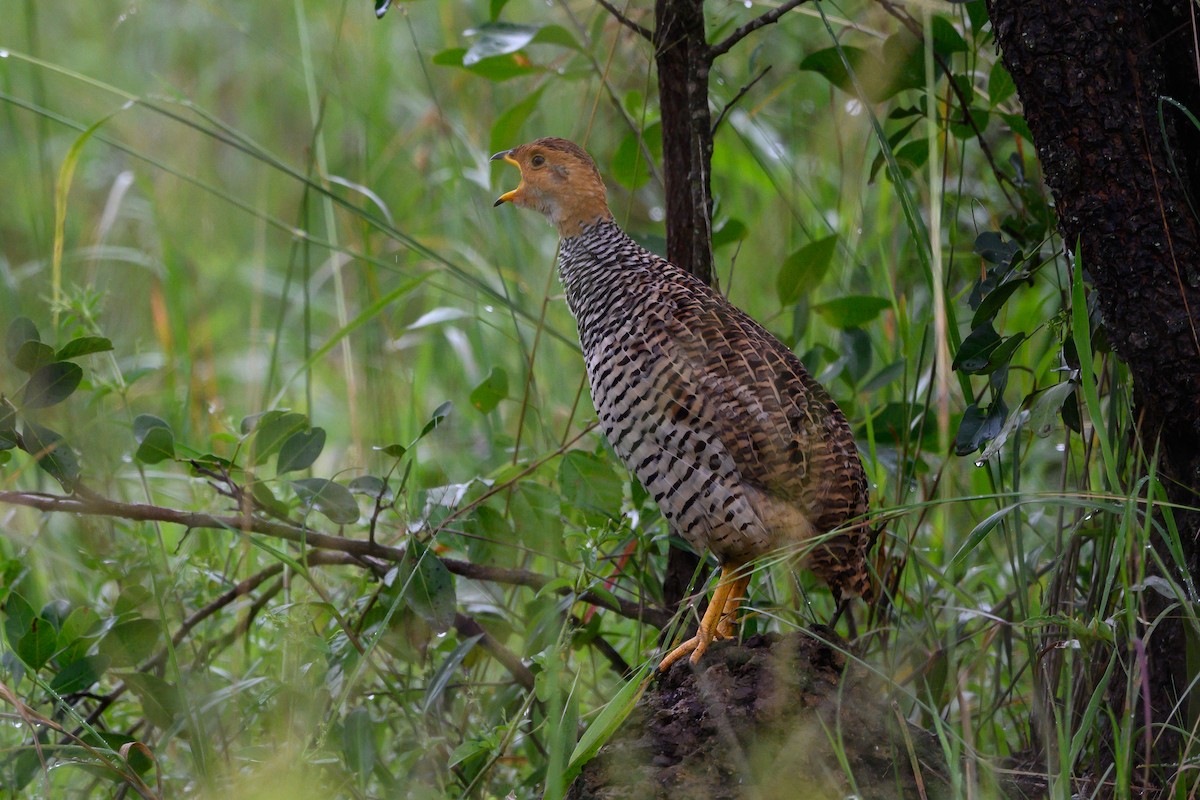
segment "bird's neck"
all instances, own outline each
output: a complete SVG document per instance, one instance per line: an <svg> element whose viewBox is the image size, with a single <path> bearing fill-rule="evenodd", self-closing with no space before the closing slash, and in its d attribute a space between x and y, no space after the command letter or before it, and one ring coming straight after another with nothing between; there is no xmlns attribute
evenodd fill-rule
<svg viewBox="0 0 1200 800"><path fill-rule="evenodd" d="M604 188L602 184L598 187L582 189L564 198L559 198L550 211L549 215L563 240L579 236L587 229L603 222L611 222L613 217L608 207Z"/></svg>

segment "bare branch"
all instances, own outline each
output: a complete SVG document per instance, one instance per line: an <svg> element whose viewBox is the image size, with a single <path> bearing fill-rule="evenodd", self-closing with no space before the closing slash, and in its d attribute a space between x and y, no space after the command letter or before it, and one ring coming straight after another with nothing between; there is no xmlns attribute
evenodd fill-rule
<svg viewBox="0 0 1200 800"><path fill-rule="evenodd" d="M787 0L777 7L752 20L738 28L725 39L709 48L707 54L709 63L730 50L734 46L743 38L762 27L776 22L785 14L807 0Z"/></svg>
<svg viewBox="0 0 1200 800"><path fill-rule="evenodd" d="M224 516L185 511L147 504L127 503L105 498L91 492L71 496L5 491L0 493L0 503L29 507L48 512L60 512L143 521L167 522L193 528L257 533L292 542L303 543L309 548L333 551L398 563L405 557L406 549L364 540L326 534L250 515ZM440 558L451 573L471 579L524 586L537 590L551 582L552 577L522 569L485 566L458 559ZM663 609L644 605L624 599L584 592L579 594L579 599L608 609L628 618L643 621L661 628L670 622L671 614ZM571 588L563 586L556 591L561 595L571 594Z"/></svg>
<svg viewBox="0 0 1200 800"><path fill-rule="evenodd" d="M644 27L625 16L623 13L607 0L596 0L596 2L604 8L620 23L636 33L646 40L653 42L653 33Z"/></svg>
<svg viewBox="0 0 1200 800"><path fill-rule="evenodd" d="M534 689L534 675L515 653L505 647L473 618L462 613L457 613L454 625L460 635L467 638L477 635L482 636L478 645L504 666L518 683L528 691Z"/></svg>
<svg viewBox="0 0 1200 800"><path fill-rule="evenodd" d="M713 123L710 134L714 137L722 121L735 104L745 96L751 88L769 72L772 67L769 65L754 78L740 89L734 97L727 103L718 116L717 120Z"/></svg>

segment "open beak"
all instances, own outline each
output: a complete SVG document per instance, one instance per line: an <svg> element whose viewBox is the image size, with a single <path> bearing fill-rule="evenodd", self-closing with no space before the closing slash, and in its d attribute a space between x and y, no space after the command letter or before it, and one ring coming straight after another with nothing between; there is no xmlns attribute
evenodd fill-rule
<svg viewBox="0 0 1200 800"><path fill-rule="evenodd" d="M506 150L497 153L491 156L490 161L503 160L515 166L520 167L519 163L511 156L512 150ZM496 207L506 202L512 201L519 190L520 187L503 194L494 202L493 207Z"/></svg>

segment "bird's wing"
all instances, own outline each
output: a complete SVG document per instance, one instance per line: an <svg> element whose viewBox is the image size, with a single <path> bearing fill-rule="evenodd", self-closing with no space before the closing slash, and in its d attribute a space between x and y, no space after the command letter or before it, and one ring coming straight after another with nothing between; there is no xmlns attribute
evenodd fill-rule
<svg viewBox="0 0 1200 800"><path fill-rule="evenodd" d="M713 430L740 473L741 478L770 497L796 506L818 531L827 531L866 511L866 481L848 422L824 389L809 375L797 357L758 323L687 275L671 282L666 302L659 303L653 312L666 334L665 348L670 364L669 397L697 395L705 401L688 404L699 425Z"/></svg>

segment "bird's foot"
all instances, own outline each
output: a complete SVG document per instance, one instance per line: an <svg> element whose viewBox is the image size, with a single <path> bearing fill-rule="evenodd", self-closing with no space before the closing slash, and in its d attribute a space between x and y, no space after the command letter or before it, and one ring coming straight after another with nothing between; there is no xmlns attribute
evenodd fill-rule
<svg viewBox="0 0 1200 800"><path fill-rule="evenodd" d="M715 631L706 631L702 628L696 635L681 644L671 651L660 663L658 670L664 673L673 663L690 654L690 661L694 664L698 662L713 640L730 637L721 635L720 628Z"/></svg>

